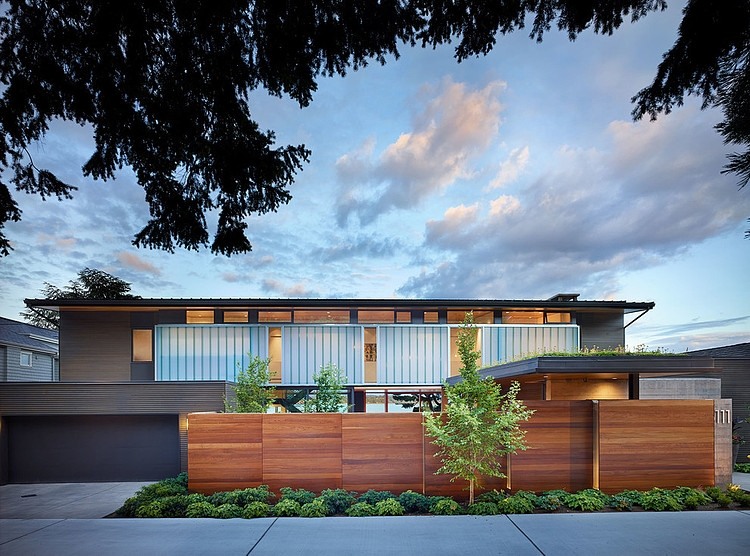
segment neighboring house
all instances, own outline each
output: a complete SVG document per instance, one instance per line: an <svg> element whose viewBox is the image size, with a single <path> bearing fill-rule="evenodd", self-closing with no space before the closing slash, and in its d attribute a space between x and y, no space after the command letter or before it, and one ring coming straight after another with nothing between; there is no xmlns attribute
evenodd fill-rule
<svg viewBox="0 0 750 556"><path fill-rule="evenodd" d="M483 367L520 366L538 377L524 386L529 399L584 399L602 396L590 389L589 377L579 371L566 375L556 371L537 374L539 358L513 363L516 359L546 352L625 346L625 328L655 306L652 302L583 301L575 294L560 294L546 300L241 299L26 300L28 306L57 310L60 314L60 375L57 384L0 384L0 482L24 482L144 480L161 478L187 469L187 413L201 411L222 411L236 374L255 355L271 360L272 382L277 389L276 411L293 410L314 384L313 375L324 364L335 363L346 373L351 411L381 412L408 411L439 398L443 382L459 373L460 362L454 341L467 310L474 312ZM676 371L652 367L635 368L622 361L616 371L604 376L612 398L637 397L637 373ZM710 362L695 360L706 370Z"/></svg>
<svg viewBox="0 0 750 556"><path fill-rule="evenodd" d="M55 381L59 379L59 355L58 332L42 328L26 323L0 317L0 381L22 382L39 381Z"/></svg>

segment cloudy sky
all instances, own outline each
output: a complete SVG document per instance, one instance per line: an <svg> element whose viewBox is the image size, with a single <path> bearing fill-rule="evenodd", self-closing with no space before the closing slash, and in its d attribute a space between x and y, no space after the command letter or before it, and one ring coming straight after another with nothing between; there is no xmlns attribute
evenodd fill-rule
<svg viewBox="0 0 750 556"><path fill-rule="evenodd" d="M656 308L628 329L628 344L679 351L750 341L750 298L746 286L750 272L750 241L743 238L750 212L750 191L737 191L736 178L720 174L728 149L713 129L721 114L700 110L696 99L655 122L632 122L630 97L651 81L660 58L676 39L681 7L677 2L667 12L654 14L605 38L588 32L571 44L563 34L552 32L538 45L523 32L500 38L493 54L456 64L451 47L430 50L404 48L400 60L322 81L310 108L257 92L252 97L253 113L263 127L275 130L280 144L305 144L314 154L292 188L293 200L276 213L249 219L252 253L230 257L184 251L173 254L133 248L131 240L148 219L143 191L126 169L111 183L83 179L80 168L94 149L90 129L63 122L54 123L45 141L31 150L36 164L81 187L73 199L61 202L16 194L24 219L5 228L15 250L0 262L0 315L16 319L26 297L36 297L45 280L61 287L85 267L102 269L131 282L133 292L144 297L437 297L523 299L546 298L558 292L580 292L581 298L656 302Z"/></svg>

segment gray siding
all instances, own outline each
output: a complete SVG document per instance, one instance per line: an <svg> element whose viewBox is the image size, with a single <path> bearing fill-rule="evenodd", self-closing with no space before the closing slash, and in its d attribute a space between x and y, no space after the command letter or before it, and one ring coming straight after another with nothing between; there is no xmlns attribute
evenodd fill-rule
<svg viewBox="0 0 750 556"><path fill-rule="evenodd" d="M131 336L130 313L126 311L95 312L83 311L61 311L60 342L60 381L65 382L120 382L129 381L131 377Z"/></svg>
<svg viewBox="0 0 750 556"><path fill-rule="evenodd" d="M750 358L715 358L715 365L721 368L722 398L732 399L732 413L734 418L747 418L750 414ZM750 453L750 424L744 423L740 432L747 442L740 447L737 462L750 462L747 457Z"/></svg>
<svg viewBox="0 0 750 556"><path fill-rule="evenodd" d="M611 349L625 346L625 342L624 317L622 312L604 312L600 313L577 313L576 322L580 327L581 339L581 346L587 348Z"/></svg>
<svg viewBox="0 0 750 556"><path fill-rule="evenodd" d="M43 353L36 352L32 350L10 345L11 346L3 346L0 350L0 356L3 362L0 368L0 380L5 381L23 382L40 381L54 381L56 377L55 372L55 360L52 355ZM21 351L31 353L32 367L20 366Z"/></svg>

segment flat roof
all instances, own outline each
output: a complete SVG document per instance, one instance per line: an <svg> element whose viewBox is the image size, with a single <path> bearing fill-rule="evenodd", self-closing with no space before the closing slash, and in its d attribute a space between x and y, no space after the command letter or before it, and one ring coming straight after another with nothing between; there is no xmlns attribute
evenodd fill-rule
<svg viewBox="0 0 750 556"><path fill-rule="evenodd" d="M622 309L624 312L647 311L655 306L655 302L638 302L591 300L537 300L464 299L457 298L433 299L372 298L179 298L140 298L136 299L103 300L89 299L25 299L26 306L57 310L64 308L117 308L148 309L239 308L384 308L390 307L401 308L499 308L537 310L551 309L570 310Z"/></svg>
<svg viewBox="0 0 750 556"><path fill-rule="evenodd" d="M539 357L487 367L479 371L481 378L491 377L497 380L525 377L536 375L552 375L630 373L663 375L714 373L720 371L714 367L714 360L709 357L690 357L679 355L648 356L644 355L621 355L616 356L575 356L569 357L559 356ZM460 375L447 379L448 384L454 384L461 381Z"/></svg>

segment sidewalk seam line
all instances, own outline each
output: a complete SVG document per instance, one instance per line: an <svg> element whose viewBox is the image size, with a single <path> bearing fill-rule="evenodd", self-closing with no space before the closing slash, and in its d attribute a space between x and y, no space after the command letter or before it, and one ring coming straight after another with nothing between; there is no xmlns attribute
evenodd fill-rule
<svg viewBox="0 0 750 556"><path fill-rule="evenodd" d="M544 552L540 548L519 526L510 516L511 515L506 515L507 518L516 528L543 556L546 556Z"/></svg>
<svg viewBox="0 0 750 556"><path fill-rule="evenodd" d="M247 553L247 555L245 556L249 556L262 540L268 532L273 526L279 518L277 516L271 523L268 527L254 544Z"/></svg>
<svg viewBox="0 0 750 556"><path fill-rule="evenodd" d="M35 531L30 531L20 536L1 543L0 542L0 547L11 542L21 539L25 537L41 531L49 527L58 524L66 519L57 519L59 520L38 529L33 530Z"/></svg>

